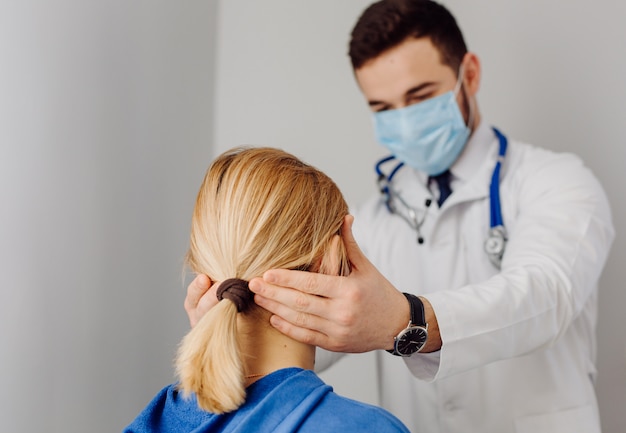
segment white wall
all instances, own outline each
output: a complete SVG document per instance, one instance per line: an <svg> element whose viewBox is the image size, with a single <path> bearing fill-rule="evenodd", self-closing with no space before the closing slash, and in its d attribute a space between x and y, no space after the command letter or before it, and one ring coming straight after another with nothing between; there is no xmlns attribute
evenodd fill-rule
<svg viewBox="0 0 626 433"><path fill-rule="evenodd" d="M175 346L189 326L182 306L185 292L181 280L182 258L187 245L188 227L197 189L210 158L215 2L40 0L0 1L0 353L0 431L13 433L50 432L119 432L173 376L171 367Z"/></svg>
<svg viewBox="0 0 626 433"><path fill-rule="evenodd" d="M347 55L347 39L355 18L370 1L364 0L352 0L348 2L290 0L221 0L219 9L216 84L215 144L218 152L242 144L269 145L282 148L321 168L335 179L351 203L356 203L368 196L375 183L371 173L376 156L384 153L375 143L368 111L353 79Z"/></svg>
<svg viewBox="0 0 626 433"><path fill-rule="evenodd" d="M625 141L626 59L624 55L626 6L618 0L537 0L533 1L449 0L444 2L457 17L469 45L482 59L484 76L479 101L485 118L514 137L560 151L572 151L582 156L602 181L612 202L618 237L602 280L599 328L599 396L605 432L622 432L626 423L626 323L622 311L626 302L626 291L620 290L626 277L626 244L621 233L626 231L626 212L622 189L626 178L622 167L626 159ZM374 141L368 112L354 82L346 53L349 33L358 15L370 1L294 0L228 0L220 2L216 92L215 142L219 151L240 144L264 144L282 147L318 166L334 178L352 203L356 203L374 191L373 163L381 151ZM323 377L341 393L367 401L375 401L376 394L370 355L356 355L343 360Z"/></svg>

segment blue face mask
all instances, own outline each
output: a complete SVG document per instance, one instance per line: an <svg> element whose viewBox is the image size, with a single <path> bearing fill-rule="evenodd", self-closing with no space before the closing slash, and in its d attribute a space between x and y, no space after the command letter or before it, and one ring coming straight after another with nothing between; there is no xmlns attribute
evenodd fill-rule
<svg viewBox="0 0 626 433"><path fill-rule="evenodd" d="M470 130L466 125L456 101L456 94L460 88L461 81L463 74L461 69L455 90L407 107L375 113L374 118L377 139L385 147L399 160L431 176L437 175L449 169L461 152L470 134Z"/></svg>

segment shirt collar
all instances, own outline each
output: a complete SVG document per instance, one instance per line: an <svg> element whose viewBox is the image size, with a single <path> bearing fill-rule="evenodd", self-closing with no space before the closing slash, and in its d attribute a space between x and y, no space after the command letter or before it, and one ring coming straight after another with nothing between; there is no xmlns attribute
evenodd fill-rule
<svg viewBox="0 0 626 433"><path fill-rule="evenodd" d="M493 145L496 138L491 128L482 120L468 140L461 154L450 169L455 178L463 182L468 181L485 162Z"/></svg>
<svg viewBox="0 0 626 433"><path fill-rule="evenodd" d="M485 121L481 121L469 138L460 155L450 169L454 181L466 182L480 169L485 162L494 143L497 139L492 130ZM426 173L414 169L412 170L422 184L428 188L428 181L429 177Z"/></svg>

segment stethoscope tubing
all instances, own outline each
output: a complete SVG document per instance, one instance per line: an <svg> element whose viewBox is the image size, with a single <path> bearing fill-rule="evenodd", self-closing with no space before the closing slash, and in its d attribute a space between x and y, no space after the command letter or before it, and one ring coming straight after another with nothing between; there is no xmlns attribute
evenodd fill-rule
<svg viewBox="0 0 626 433"><path fill-rule="evenodd" d="M490 227L492 228L500 226L504 227L503 217L502 217L499 188L500 182L500 175L501 167L505 157L508 143L507 139L497 128L493 127L492 128L499 141L499 151L497 161L492 175L492 179L490 185Z"/></svg>
<svg viewBox="0 0 626 433"><path fill-rule="evenodd" d="M496 127L491 127L499 141L499 150L496 164L493 171L490 186L490 228L500 227L504 227L504 223L501 210L500 194L499 191L501 166L504 161L508 145L508 141L505 135L500 132ZM385 184L381 188L380 192L386 195L391 193L389 186L398 171L404 166L404 162L398 162L387 176L382 170L382 165L397 159L392 155L380 159L375 166L375 170L378 177L379 183L384 180ZM389 211L393 212L388 201L386 202Z"/></svg>

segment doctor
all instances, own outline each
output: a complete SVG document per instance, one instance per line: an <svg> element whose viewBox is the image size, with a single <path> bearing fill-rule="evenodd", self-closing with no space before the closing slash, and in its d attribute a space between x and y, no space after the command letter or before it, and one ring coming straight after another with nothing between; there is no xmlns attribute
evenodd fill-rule
<svg viewBox="0 0 626 433"><path fill-rule="evenodd" d="M382 405L401 419L414 432L588 432L601 431L594 387L598 282L614 236L609 206L601 185L576 155L556 153L513 140L481 118L477 100L481 74L479 58L468 50L454 18L439 3L423 0L388 0L372 4L355 23L350 43L350 56L357 82L373 112L376 136L393 157L376 164L381 193L367 202L344 224L343 233L353 267L349 277L334 277L298 271L273 270L249 283L257 304L274 313L272 325L292 338L336 352L361 352L377 350L378 376ZM200 276L189 287L185 306L192 324L217 301L206 276Z"/></svg>

